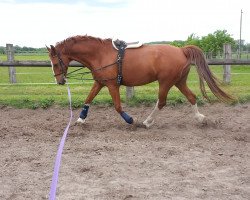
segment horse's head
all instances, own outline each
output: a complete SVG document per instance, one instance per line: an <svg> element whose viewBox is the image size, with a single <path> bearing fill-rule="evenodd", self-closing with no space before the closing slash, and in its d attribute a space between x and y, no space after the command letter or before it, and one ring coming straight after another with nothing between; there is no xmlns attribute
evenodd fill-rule
<svg viewBox="0 0 250 200"><path fill-rule="evenodd" d="M64 53L63 48L60 48L60 46L53 47L55 46L51 45L50 44L50 48L46 46L49 53L50 61L51 59L52 70L54 74L54 76L56 80L57 84L64 85L66 81L66 76L68 68L69 63L69 59L67 55Z"/></svg>

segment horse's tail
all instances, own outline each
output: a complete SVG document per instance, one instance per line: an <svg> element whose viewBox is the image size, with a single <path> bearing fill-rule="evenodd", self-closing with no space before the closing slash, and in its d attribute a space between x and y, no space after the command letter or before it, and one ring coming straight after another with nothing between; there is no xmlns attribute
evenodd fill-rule
<svg viewBox="0 0 250 200"><path fill-rule="evenodd" d="M217 98L224 102L233 102L235 99L230 95L223 91L219 86L220 82L214 75L209 68L209 67L203 53L201 49L196 46L191 45L189 46L182 47L182 49L185 55L188 59L190 63L191 64L195 64L196 66L197 72L199 76L200 84L200 89L202 94L205 98L209 100L205 88L204 79L205 81L212 92Z"/></svg>

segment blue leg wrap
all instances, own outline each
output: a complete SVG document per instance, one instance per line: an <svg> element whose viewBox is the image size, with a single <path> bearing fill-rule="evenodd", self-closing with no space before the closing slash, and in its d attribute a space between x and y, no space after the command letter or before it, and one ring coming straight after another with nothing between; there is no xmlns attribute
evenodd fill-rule
<svg viewBox="0 0 250 200"><path fill-rule="evenodd" d="M127 123L132 124L133 122L133 118L128 115L127 113L123 112L121 112L121 115L122 117Z"/></svg>
<svg viewBox="0 0 250 200"><path fill-rule="evenodd" d="M80 114L80 118L85 119L87 116L89 108L89 105L84 105L83 109Z"/></svg>

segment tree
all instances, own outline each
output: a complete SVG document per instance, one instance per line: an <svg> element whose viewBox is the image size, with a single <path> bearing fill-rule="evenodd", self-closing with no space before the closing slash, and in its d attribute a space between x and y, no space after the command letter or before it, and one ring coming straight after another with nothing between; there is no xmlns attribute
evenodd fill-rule
<svg viewBox="0 0 250 200"><path fill-rule="evenodd" d="M211 34L211 33L206 36L202 37L201 41L200 42L201 48L206 52L212 52L213 57L214 56L218 54L223 52L223 45L227 43L227 44L231 44L233 48L236 46L235 40L232 38L230 34L228 34L226 30L218 30Z"/></svg>
<svg viewBox="0 0 250 200"><path fill-rule="evenodd" d="M250 52L250 43L243 43L242 48L243 52L244 51Z"/></svg>
<svg viewBox="0 0 250 200"><path fill-rule="evenodd" d="M185 41L180 40L176 40L170 43L170 44L177 47L181 47L185 45Z"/></svg>
<svg viewBox="0 0 250 200"><path fill-rule="evenodd" d="M22 51L22 47L21 47L17 45L15 45L14 48L15 53L20 53Z"/></svg>
<svg viewBox="0 0 250 200"><path fill-rule="evenodd" d="M200 38L193 33L190 35L189 35L185 43L185 45L195 45L201 47L201 42Z"/></svg>
<svg viewBox="0 0 250 200"><path fill-rule="evenodd" d="M0 47L0 54L5 54L5 47L1 46Z"/></svg>

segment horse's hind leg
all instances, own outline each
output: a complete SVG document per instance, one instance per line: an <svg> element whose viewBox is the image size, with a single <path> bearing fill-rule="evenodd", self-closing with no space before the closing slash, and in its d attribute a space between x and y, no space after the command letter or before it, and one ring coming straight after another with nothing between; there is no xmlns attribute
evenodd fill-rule
<svg viewBox="0 0 250 200"><path fill-rule="evenodd" d="M147 128L148 128L154 124L154 119L156 115L160 110L158 107L159 103L159 100L158 100L153 110L147 118L143 123Z"/></svg>
<svg viewBox="0 0 250 200"><path fill-rule="evenodd" d="M148 128L154 124L154 120L156 116L159 112L166 104L167 95L171 86L167 84L160 84L159 87L159 94L157 103L156 103L155 107L151 113L143 123L147 128Z"/></svg>
<svg viewBox="0 0 250 200"><path fill-rule="evenodd" d="M186 83L186 77L184 77L184 79L177 83L176 86L186 97L191 104L192 104L192 108L194 112L195 116L195 117L199 122L203 122L203 121L205 117L203 114L199 113L196 101L196 96L188 87Z"/></svg>

